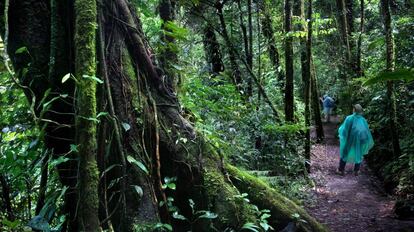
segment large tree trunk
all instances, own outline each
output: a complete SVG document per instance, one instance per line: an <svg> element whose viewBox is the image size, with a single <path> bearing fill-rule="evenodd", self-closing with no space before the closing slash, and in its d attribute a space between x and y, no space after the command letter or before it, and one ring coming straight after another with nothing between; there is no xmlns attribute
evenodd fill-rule
<svg viewBox="0 0 414 232"><path fill-rule="evenodd" d="M10 221L14 221L14 215L12 207L12 202L10 196L10 186L8 183L7 178L5 175L1 174L0 176L0 180L2 193L2 201L3 205L2 207L5 211L7 213L7 217L6 218Z"/></svg>
<svg viewBox="0 0 414 232"><path fill-rule="evenodd" d="M78 181L79 203L77 218L79 225L79 229L83 231L99 231L100 225L98 214L99 203L98 192L99 176L96 158L97 146L96 135L97 124L95 120L97 115L96 90L97 81L91 78L96 76L96 43L97 9L95 0L75 0L75 13L76 17L75 26L74 44L75 58L75 78L78 80L76 84L77 88L75 99L76 135L75 139L78 150L79 162Z"/></svg>
<svg viewBox="0 0 414 232"><path fill-rule="evenodd" d="M349 36L349 30L346 6L345 0L336 0L337 8L337 18L338 18L341 37L344 49L346 65L343 67L347 67L350 63L351 57L351 50Z"/></svg>
<svg viewBox="0 0 414 232"><path fill-rule="evenodd" d="M175 38L170 34L173 33L169 24L174 23L175 17L175 7L176 3L175 0L161 0L159 4L159 14L162 21L161 29L162 27L161 41L163 44L161 47L161 53L159 57L160 64L167 76L166 81L168 82L167 85L173 87L172 92L175 92L181 81L177 75L175 74L173 66L171 64L177 63L178 58L176 53L177 47L175 43Z"/></svg>
<svg viewBox="0 0 414 232"><path fill-rule="evenodd" d="M284 24L285 30L285 67L286 71L285 80L285 90L284 88L285 94L285 120L290 122L294 122L294 82L293 49L293 37L289 34L292 30L292 0L285 0L284 12L285 14L285 26Z"/></svg>
<svg viewBox="0 0 414 232"><path fill-rule="evenodd" d="M271 17L271 15L269 11L270 6L268 5L266 1L257 1L256 5L257 4L260 11L262 15L260 18L262 32L267 41L266 43L268 48L269 56L271 62L276 73L279 87L283 93L284 85L283 83L284 79L284 75L283 71L280 70L280 61L279 52L277 48L274 33Z"/></svg>
<svg viewBox="0 0 414 232"><path fill-rule="evenodd" d="M310 136L310 106L311 84L311 77L312 47L312 0L308 0L308 9L306 18L308 23L308 27L306 45L306 60L305 64L306 66L305 70L306 72L304 76L304 87L305 109L305 128L306 126L305 133L305 158L307 159L306 166L307 171L310 172L311 145Z"/></svg>
<svg viewBox="0 0 414 232"><path fill-rule="evenodd" d="M116 231L132 231L137 228L150 230L154 224L160 221L169 222L168 215L163 215L159 209L164 194L175 199L174 204L181 214L189 218L193 217L189 199L193 199L197 210L208 210L219 215L215 220L201 219L193 223L177 220L170 221L176 231L210 231L211 224L220 232L228 228L238 230L247 222L256 222L253 206L237 196L242 192L248 192L252 203L263 209L270 209L272 217L269 223L277 230L282 230L289 222L295 222L295 212L308 223L298 223L299 231L327 231L323 227L299 207L256 178L244 174L233 167L224 165L222 155L200 135L181 113L178 99L169 91L172 86L166 86L161 75L166 75L157 66L157 61L150 50L143 33L139 19L125 0L102 2L104 7L98 24L101 35L99 48L101 60L100 65L101 77L109 87L102 86L98 105L116 120L100 118L98 152L109 151L103 154L92 151L87 154L87 162L81 157L80 161L89 164L99 157L100 176L104 176L106 181L100 183L105 194L100 194L100 207L106 208L107 212L100 215L100 219L96 225L98 201L92 199L96 205L92 206L80 200L87 211L94 220L81 225L86 230L96 231L97 225L108 226L110 220ZM55 62L70 61L77 61L75 75L79 82L82 71L90 75L96 70L86 68L93 66L92 59L95 53L79 57L81 46L90 45L82 51L94 49L91 33L84 43L76 45L76 56L60 57ZM23 38L27 35L47 39L52 35L48 32L32 30L38 25L32 25L33 21L27 20L10 26L14 39ZM167 177L177 177L176 191L160 189L160 180ZM75 137L73 133L65 135L69 140L59 140L62 147L54 156L61 155L62 148L69 151ZM38 8L37 1L29 3L17 8L21 13L23 9L29 12L35 12ZM89 185L95 189L85 188L81 177L80 193L86 190L90 191L88 197L96 198L97 184ZM127 125L120 134L120 140L112 139L113 131L117 124ZM48 53L49 49L36 50L29 47L30 54L36 58L42 51ZM47 13L44 18L38 21L47 30L50 20ZM35 84L48 85L48 70L44 70L44 80L40 80ZM77 231L76 224L70 214L69 221L70 231ZM96 166L92 165L91 170L81 169L92 175L96 173ZM57 52L65 47L69 44L65 42L60 45L56 44ZM66 204L76 205L77 201L67 197ZM51 114L54 120L64 121L61 116ZM64 177L66 173L61 172L62 183L69 185ZM15 48L21 46L21 40L14 40ZM90 24L85 32L91 32L95 24ZM27 47L36 40L24 40ZM75 40L81 36L78 26ZM95 20L95 16L89 15L87 21ZM93 4L81 8L89 11ZM56 75L56 82L60 82L62 76ZM88 143L80 143L79 149L82 155L82 146ZM79 174L76 169L71 169L71 173ZM70 31L71 28L62 27L63 31ZM68 80L65 84L73 84L74 80ZM12 48L8 53L16 56ZM80 10L76 17L84 15ZM114 165L111 170L102 169ZM41 44L48 49L49 43ZM85 64L78 63L85 58ZM48 66L48 56L44 65ZM35 75L25 77L35 79ZM94 127L93 123L84 127ZM80 213L81 218L88 214ZM85 139L81 142L89 141L90 137ZM130 163L125 164L125 157ZM13 18L21 14L13 14ZM46 131L51 136L52 131ZM122 204L123 200L129 204ZM62 90L56 87L57 92ZM95 104L89 101L88 105ZM89 111L88 115L95 114ZM74 25L70 23L61 25Z"/></svg>
<svg viewBox="0 0 414 232"><path fill-rule="evenodd" d="M310 172L310 150L311 148L310 137L310 89L311 59L311 33L312 33L311 26L311 16L308 11L307 20L308 20L307 37L300 37L300 49L301 53L300 57L301 69L302 80L304 85L303 88L303 95L305 106L305 114L304 112L305 120L305 137L304 156L306 160L305 165L307 171ZM304 10L304 0L295 0L293 14L304 21L305 21ZM305 27L302 23L296 26L295 30L300 31L306 31ZM311 10L311 5L309 5L309 10Z"/></svg>
<svg viewBox="0 0 414 232"><path fill-rule="evenodd" d="M386 42L386 71L393 72L395 68L395 58L394 39L392 29L392 21L390 9L390 0L381 0L381 7L383 15L384 31ZM397 121L396 108L396 102L394 90L394 84L392 81L388 81L387 84L388 109L390 119L389 124L390 122L390 131L392 136L392 140L394 157L399 157L401 154L401 152L398 135Z"/></svg>
<svg viewBox="0 0 414 232"><path fill-rule="evenodd" d="M52 120L52 123L48 123L45 129L45 146L52 151L54 158L70 152L70 144L74 144L74 123L72 98L75 85L69 81L62 85L61 80L66 73L73 73L73 49L72 45L73 25L73 1L52 1L49 16L48 1L34 1L11 1L8 11L8 24L2 25L3 38L8 38L7 50L9 54L17 76L23 85L30 87L34 94L35 99L30 92L25 92L30 102L36 100L35 109L39 109L37 102L43 98L48 87L51 93L46 97L46 101L58 96L67 94L68 98L59 98L52 103L48 111L44 114L43 119ZM75 187L77 182L77 164L73 152L67 156L70 160L57 166L62 184L69 187L65 197L65 211L67 215L67 221L70 226L69 231L77 231L77 224L75 220L77 196ZM15 50L25 46L30 53L15 54ZM28 67L28 72L22 77L21 72ZM0 12L3 17L4 8ZM9 33L4 33L8 29ZM31 65L27 66L30 61Z"/></svg>
<svg viewBox="0 0 414 232"><path fill-rule="evenodd" d="M224 64L223 64L221 52L219 43L218 43L216 35L211 25L207 24L203 30L203 39L205 54L210 73L214 76L219 74L220 72L224 71Z"/></svg>
<svg viewBox="0 0 414 232"><path fill-rule="evenodd" d="M320 102L319 97L320 95L318 89L316 73L313 62L313 58L311 56L311 68L312 66L311 75L311 98L312 106L311 106L313 113L313 119L315 123L316 130L317 142L319 142L323 141L324 137L324 133L322 120L320 106Z"/></svg>
<svg viewBox="0 0 414 232"><path fill-rule="evenodd" d="M253 34L252 5L252 0L247 0L247 6L248 26L248 53L246 59L248 65L251 70L253 70ZM248 82L247 93L249 97L253 96L253 82L252 77L249 77Z"/></svg>
<svg viewBox="0 0 414 232"><path fill-rule="evenodd" d="M364 71L363 71L361 59L362 59L362 36L364 32L365 13L365 7L364 0L360 0L360 30L357 43L356 65L356 74L360 77L364 76Z"/></svg>
<svg viewBox="0 0 414 232"><path fill-rule="evenodd" d="M235 83L236 89L240 92L242 92L242 75L239 68L237 61L237 58L235 52L230 46L231 42L227 29L224 17L223 10L223 4L220 0L215 3L215 6L219 20L221 28L221 34L227 46L230 62L230 63L232 70L232 74L231 74L234 85Z"/></svg>

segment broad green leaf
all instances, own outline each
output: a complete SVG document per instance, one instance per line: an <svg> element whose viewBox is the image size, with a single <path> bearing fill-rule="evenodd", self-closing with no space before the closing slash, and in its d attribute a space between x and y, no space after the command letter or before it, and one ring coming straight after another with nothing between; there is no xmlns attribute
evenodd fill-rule
<svg viewBox="0 0 414 232"><path fill-rule="evenodd" d="M60 158L54 159L51 161L51 166L55 167L60 164L68 161L69 159L69 158L62 156L58 157Z"/></svg>
<svg viewBox="0 0 414 232"><path fill-rule="evenodd" d="M168 182L167 187L173 190L177 189L176 188L176 184L174 183L169 183Z"/></svg>
<svg viewBox="0 0 414 232"><path fill-rule="evenodd" d="M28 54L28 51L27 47L21 47L15 51L16 56L18 54L19 54L27 52Z"/></svg>
<svg viewBox="0 0 414 232"><path fill-rule="evenodd" d="M271 217L271 215L266 213L263 214L259 217L261 218L259 219L264 220L270 217Z"/></svg>
<svg viewBox="0 0 414 232"><path fill-rule="evenodd" d="M272 228L269 224L264 222L261 222L259 223L261 227L262 227L264 231L267 231Z"/></svg>
<svg viewBox="0 0 414 232"><path fill-rule="evenodd" d="M104 116L107 116L108 114L108 112L99 112L96 117L97 118Z"/></svg>
<svg viewBox="0 0 414 232"><path fill-rule="evenodd" d="M390 81L394 81L403 80L409 82L413 81L414 79L414 70L406 69L401 69L393 72L389 72L385 71L380 73L380 74L375 77L371 78L364 82L364 84L365 86L375 84L381 82Z"/></svg>
<svg viewBox="0 0 414 232"><path fill-rule="evenodd" d="M147 174L149 174L149 172L145 166L142 162L138 161L133 157L129 155L127 157L127 161L130 163L135 165Z"/></svg>

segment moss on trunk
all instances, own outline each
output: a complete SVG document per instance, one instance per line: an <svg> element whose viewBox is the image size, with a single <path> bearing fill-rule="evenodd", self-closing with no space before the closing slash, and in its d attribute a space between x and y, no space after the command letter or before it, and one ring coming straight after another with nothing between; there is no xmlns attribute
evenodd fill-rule
<svg viewBox="0 0 414 232"><path fill-rule="evenodd" d="M96 70L95 53L96 19L97 15L96 2L93 0L77 0L75 3L75 13L76 17L75 26L75 76L77 80L76 113L76 141L78 145L79 155L79 163L78 184L79 196L78 219L79 226L82 231L100 231L98 213L98 207L99 203L98 196L98 186L99 178L96 160L96 151L97 147L96 138L96 80L94 79Z"/></svg>

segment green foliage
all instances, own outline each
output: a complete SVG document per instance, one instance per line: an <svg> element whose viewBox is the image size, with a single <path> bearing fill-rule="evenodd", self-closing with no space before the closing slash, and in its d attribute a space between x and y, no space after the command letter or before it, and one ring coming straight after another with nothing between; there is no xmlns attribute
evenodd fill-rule
<svg viewBox="0 0 414 232"><path fill-rule="evenodd" d="M146 166L140 161L136 160L133 156L129 155L127 156L127 160L129 163L134 165L144 172L144 173L149 174L149 172Z"/></svg>
<svg viewBox="0 0 414 232"><path fill-rule="evenodd" d="M13 82L12 82L8 73L0 72L0 103L1 107L0 126L0 176L6 181L10 191L10 199L15 219L11 220L7 219L7 215L5 211L0 212L0 227L7 231L32 231L29 227L37 226L42 228L46 231L60 228L64 220L60 211L63 201L62 197L66 189L61 187L55 170L56 166L70 159L62 156L57 159L52 159L50 155L51 152L45 149L43 142L43 130L37 126L28 102L22 90ZM48 166L49 180L47 184L46 198L44 206L41 210L40 215L34 215L35 208L34 208L38 193L43 160L48 160ZM46 96L39 103L42 108L40 115L43 115L55 98L45 102ZM28 208L28 203L30 199L32 202L31 208ZM0 201L3 205L3 197ZM57 96L60 98L66 96Z"/></svg>
<svg viewBox="0 0 414 232"><path fill-rule="evenodd" d="M402 70L398 70L391 72L389 72L385 71L380 73L376 76L365 81L363 85L370 85L375 84L380 82L391 81L396 81L403 80L407 82L410 82L414 80L414 70L408 69L404 69Z"/></svg>

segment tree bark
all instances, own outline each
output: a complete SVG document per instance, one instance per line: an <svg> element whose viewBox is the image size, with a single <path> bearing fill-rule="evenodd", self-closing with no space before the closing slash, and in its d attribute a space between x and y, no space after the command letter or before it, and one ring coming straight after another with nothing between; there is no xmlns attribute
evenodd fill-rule
<svg viewBox="0 0 414 232"><path fill-rule="evenodd" d="M211 25L207 24L203 31L203 39L204 47L207 63L208 64L211 75L215 76L224 71L224 65L222 60L222 56L219 43L218 43L215 32Z"/></svg>
<svg viewBox="0 0 414 232"><path fill-rule="evenodd" d="M252 71L253 69L253 31L252 12L252 0L247 0L248 28L248 53L246 59L247 63ZM248 96L253 96L253 82L251 76L248 80L248 84L247 91Z"/></svg>
<svg viewBox="0 0 414 232"><path fill-rule="evenodd" d="M69 44L72 44L73 34L72 22L73 18L73 1L57 1L55 9L49 13L48 5L49 1L26 0L28 1L11 1L8 12L9 24L2 26L4 33L5 27L9 27L7 52L9 53L13 66L21 83L32 89L37 103L43 97L48 87L52 90L46 100L47 101L62 94L68 94L67 99L60 98L53 103L43 117L47 119L51 119L56 123L48 123L45 129L45 146L53 152L53 157L57 157L70 151L70 144L74 144L73 111L73 106L70 99L73 95L74 86L72 82L61 83L62 77L68 73L72 73L73 67L72 59L73 49ZM68 216L66 225L70 226L68 231L77 231L77 224L70 222L75 222L76 208L77 197L75 189L76 181L77 162L74 155L69 154L70 160L57 166L61 183L69 187L65 197L65 211ZM30 54L15 54L16 49L26 47ZM26 66L28 70L24 78L20 73ZM33 98L30 93L25 92L30 102ZM35 109L42 109L35 103ZM59 17L54 17L57 13Z"/></svg>
<svg viewBox="0 0 414 232"><path fill-rule="evenodd" d="M320 102L319 97L320 95L318 90L316 73L313 62L313 58L311 56L311 68L312 66L311 75L311 98L312 106L311 106L313 113L313 117L316 129L317 142L322 142L324 138L324 133L322 120L320 106Z"/></svg>
<svg viewBox="0 0 414 232"><path fill-rule="evenodd" d="M96 52L95 47L97 19L97 13L96 2L93 0L77 0L75 3L75 13L76 17L75 26L74 44L75 54L75 77L77 81L76 112L76 142L78 147L79 163L78 185L79 199L78 217L79 228L84 231L100 231L100 226L98 212L99 201L98 190L99 177L96 159L97 144L96 139L96 131L97 125L95 120L97 115L96 109L97 105L96 100L96 86L97 82L92 78L96 76Z"/></svg>
<svg viewBox="0 0 414 232"><path fill-rule="evenodd" d="M290 34L292 31L292 0L285 0L284 12L285 14L285 31L284 29L285 35L285 66L286 70L285 81L285 90L284 88L285 94L285 120L289 122L294 122L294 83L293 50L293 39Z"/></svg>
<svg viewBox="0 0 414 232"><path fill-rule="evenodd" d="M362 56L362 36L364 32L365 14L365 7L364 0L360 0L360 30L358 38L357 47L356 66L356 72L359 77L365 76L364 75L364 73L361 62Z"/></svg>
<svg viewBox="0 0 414 232"><path fill-rule="evenodd" d="M307 33L306 48L306 61L305 65L306 65L304 78L304 82L305 114L305 145L304 147L305 151L305 155L306 161L305 166L308 172L310 172L311 150L310 127L310 109L311 81L311 77L312 47L312 0L308 0L308 9L306 18L308 23Z"/></svg>
<svg viewBox="0 0 414 232"><path fill-rule="evenodd" d="M282 92L284 91L284 83L283 85L284 78L283 71L281 71L279 52L276 45L276 41L274 36L274 32L272 24L271 16L269 10L270 6L265 2L267 1L258 1L257 4L262 14L262 16L260 17L262 32L267 41L266 45L267 44L269 55L270 60L276 73L279 87Z"/></svg>
<svg viewBox="0 0 414 232"><path fill-rule="evenodd" d="M351 51L349 37L349 28L348 24L347 13L345 4L345 0L336 0L337 8L337 13L339 21L342 40L345 52L345 58L346 63L345 67L350 64L351 58Z"/></svg>
<svg viewBox="0 0 414 232"><path fill-rule="evenodd" d="M241 73L238 66L235 52L230 48L228 48L228 51L230 62L232 69L232 78L233 82L235 85L237 90L241 93L243 92L242 85L242 78ZM231 44L231 41L229 35L227 31L226 25L223 12L223 3L219 1L217 1L215 5L219 19L221 27L221 34L227 45Z"/></svg>
<svg viewBox="0 0 414 232"><path fill-rule="evenodd" d="M170 34L173 33L168 25L169 24L174 23L175 17L175 0L161 0L159 4L159 15L162 20L161 29L162 29L161 36L161 42L163 43L159 57L160 65L168 78L165 80L170 83L166 84L173 87L172 92L176 92L180 82L181 82L179 77L174 71L174 67L170 64L177 64L178 58L176 52L177 48L174 36Z"/></svg>
<svg viewBox="0 0 414 232"><path fill-rule="evenodd" d="M12 202L10 198L10 187L8 183L7 184L7 179L5 175L1 174L3 175L0 175L0 179L2 192L2 200L4 204L4 207L7 213L7 219L10 221L14 221L14 217L12 205Z"/></svg>
<svg viewBox="0 0 414 232"><path fill-rule="evenodd" d="M384 31L386 43L386 71L393 72L395 68L395 56L394 39L392 29L392 21L390 9L390 0L381 0L381 6L383 15ZM393 81L388 81L387 84L388 109L390 120L390 131L392 136L393 152L394 157L398 158L401 154L401 150L399 142L398 133L397 123L396 106L396 102L394 90L394 85Z"/></svg>

